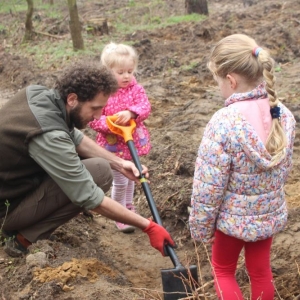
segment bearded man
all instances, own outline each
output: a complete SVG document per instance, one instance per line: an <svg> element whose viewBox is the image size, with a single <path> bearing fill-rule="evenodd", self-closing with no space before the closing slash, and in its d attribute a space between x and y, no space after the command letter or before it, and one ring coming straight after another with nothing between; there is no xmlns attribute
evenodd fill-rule
<svg viewBox="0 0 300 300"><path fill-rule="evenodd" d="M98 145L81 131L88 123L101 115L101 111L111 94L115 93L118 87L115 78L107 69L96 64L84 62L67 68L57 80L53 89L38 85L31 85L21 90L0 109L0 217L2 217L2 237L6 237L6 247L7 253L13 256L20 256L27 252L27 248L33 243L41 239L48 239L54 230L74 217L84 210L91 210L113 220L131 225L141 229L148 234L152 246L157 249L164 255L163 246L167 243L175 245L168 232L161 226L128 210L118 203L105 195L112 183L112 169L119 171L129 178L138 182L139 172L131 161L124 160L107 151ZM148 178L148 169L143 165L143 172Z"/></svg>

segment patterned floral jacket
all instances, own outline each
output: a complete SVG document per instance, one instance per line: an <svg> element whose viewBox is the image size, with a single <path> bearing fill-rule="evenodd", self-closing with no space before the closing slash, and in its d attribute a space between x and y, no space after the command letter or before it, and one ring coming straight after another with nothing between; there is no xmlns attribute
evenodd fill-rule
<svg viewBox="0 0 300 300"><path fill-rule="evenodd" d="M189 219L190 230L193 239L206 242L213 237L215 230L217 229L228 235L247 241L255 241L265 239L282 230L286 224L287 218L287 210L283 188L289 172L292 166L292 155L295 132L295 120L291 112L281 103L279 105L281 109L281 123L286 134L287 140L286 155L276 166L269 168L271 157L253 127L232 103L237 101L261 99L267 97L265 90L261 91L256 89L251 92L242 94L234 94L224 102L227 106L216 112L206 127L198 152L196 161L191 204L192 208Z"/></svg>
<svg viewBox="0 0 300 300"><path fill-rule="evenodd" d="M139 156L146 155L150 150L151 146L149 133L143 122L149 115L151 111L151 105L143 87L137 83L134 78L133 81L125 88L119 88L117 92L109 98L107 103L102 112L102 116L97 120L90 122L89 126L97 132L96 141L99 145L111 152L124 159L131 160L131 154L123 138L111 132L106 123L106 116L111 116L123 110L128 110L135 113L137 117L135 120L136 124L136 128L132 136Z"/></svg>

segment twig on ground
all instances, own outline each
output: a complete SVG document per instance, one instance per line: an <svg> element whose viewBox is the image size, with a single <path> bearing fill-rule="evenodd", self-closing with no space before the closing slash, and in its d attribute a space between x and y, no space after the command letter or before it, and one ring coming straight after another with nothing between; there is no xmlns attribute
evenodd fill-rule
<svg viewBox="0 0 300 300"><path fill-rule="evenodd" d="M61 36L53 35L48 33L37 31L33 31L33 33L34 33L47 36L50 37L58 39L64 39L65 37L66 36Z"/></svg>
<svg viewBox="0 0 300 300"><path fill-rule="evenodd" d="M163 299L160 295L162 292L154 290L152 290L145 288L130 288L130 290L133 290L143 294L144 299L139 299L142 300L152 299L155 300L163 300ZM149 298L150 297L152 298Z"/></svg>
<svg viewBox="0 0 300 300"><path fill-rule="evenodd" d="M298 273L299 276L300 274L299 266L296 260L295 262L297 267Z"/></svg>
<svg viewBox="0 0 300 300"><path fill-rule="evenodd" d="M292 20L298 23L299 25L300 23L300 21L294 18Z"/></svg>

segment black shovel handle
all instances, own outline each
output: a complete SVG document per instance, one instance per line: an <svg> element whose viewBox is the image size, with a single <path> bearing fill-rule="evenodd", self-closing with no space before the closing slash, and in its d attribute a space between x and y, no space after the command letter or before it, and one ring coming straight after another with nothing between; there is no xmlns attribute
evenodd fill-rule
<svg viewBox="0 0 300 300"><path fill-rule="evenodd" d="M140 177L141 184L147 199L148 204L155 222L162 226L162 222L156 207L149 185L147 181L142 173L142 166L137 152L133 140L132 133L136 126L135 120L131 119L128 126L124 126L118 125L114 123L118 118L118 116L114 115L112 116L106 116L106 122L109 129L114 133L123 137L128 147L135 165L138 170L140 174L139 179ZM176 268L183 268L173 248L168 244L165 247L165 252L171 259L173 263Z"/></svg>
<svg viewBox="0 0 300 300"><path fill-rule="evenodd" d="M155 222L163 227L162 222L157 209L148 183L147 180L141 180L142 187L143 189L153 217ZM135 165L139 171L140 175L139 177L140 179L145 178L143 174L142 173L142 166L133 141L128 139L127 144L127 145L130 151L133 160ZM170 257L173 263L176 268L182 266L173 248L168 244L166 245L165 246L166 254Z"/></svg>

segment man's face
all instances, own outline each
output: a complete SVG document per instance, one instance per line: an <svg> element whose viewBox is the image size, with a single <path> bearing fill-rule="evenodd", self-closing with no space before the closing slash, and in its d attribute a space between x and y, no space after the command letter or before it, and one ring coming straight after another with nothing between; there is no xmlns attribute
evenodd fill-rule
<svg viewBox="0 0 300 300"><path fill-rule="evenodd" d="M101 93L99 93L95 98L90 101L85 102L81 102L77 101L77 104L71 108L69 115L71 123L73 123L76 128L80 129L84 129L90 121L92 121L95 119L99 119L103 108L106 104L109 97L110 96L105 96Z"/></svg>

